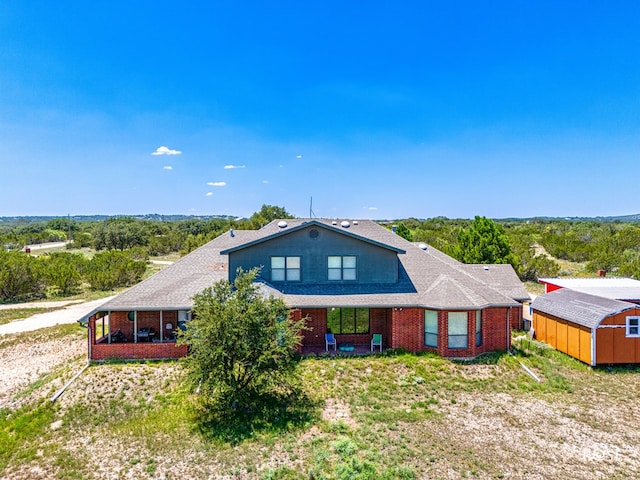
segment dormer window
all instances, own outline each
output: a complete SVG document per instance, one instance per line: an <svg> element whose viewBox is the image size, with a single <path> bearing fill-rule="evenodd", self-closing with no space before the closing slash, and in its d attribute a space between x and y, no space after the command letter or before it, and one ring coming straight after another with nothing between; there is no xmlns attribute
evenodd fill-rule
<svg viewBox="0 0 640 480"><path fill-rule="evenodd" d="M301 277L300 264L300 256L293 256L291 257L271 257L271 279L273 282L296 281L300 281Z"/></svg>
<svg viewBox="0 0 640 480"><path fill-rule="evenodd" d="M357 280L357 256L328 256L328 280L332 281L349 280Z"/></svg>

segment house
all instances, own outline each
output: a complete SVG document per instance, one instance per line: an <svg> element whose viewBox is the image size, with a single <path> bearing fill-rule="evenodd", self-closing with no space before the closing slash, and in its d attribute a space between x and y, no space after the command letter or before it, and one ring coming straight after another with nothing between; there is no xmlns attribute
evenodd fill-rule
<svg viewBox="0 0 640 480"><path fill-rule="evenodd" d="M618 278L597 277L593 278L539 278L537 281L545 286L545 293L549 293L562 288L568 288L580 292L600 296L606 298L626 301L640 304L640 281L630 278Z"/></svg>
<svg viewBox="0 0 640 480"><path fill-rule="evenodd" d="M589 365L639 363L640 359L640 307L636 304L589 294L566 288L562 288L547 294L536 297L532 303L533 315L533 326L535 338Z"/></svg>
<svg viewBox="0 0 640 480"><path fill-rule="evenodd" d="M309 330L304 332L303 351L325 351L325 333L333 333L339 345L369 345L373 334L382 334L384 348L402 348L413 352L432 351L446 357L473 357L487 351L504 350L510 348L510 330L522 326L521 303L529 298L511 265L464 265L430 246L410 242L372 221L360 220L295 219L274 221L259 230L229 231L111 300L82 320L89 330L89 357L93 360L112 358L176 358L187 354L186 346L176 346L174 332L188 323L194 295L222 278L232 281L238 268L261 267L259 283L264 294L283 299L297 318L308 318Z"/></svg>

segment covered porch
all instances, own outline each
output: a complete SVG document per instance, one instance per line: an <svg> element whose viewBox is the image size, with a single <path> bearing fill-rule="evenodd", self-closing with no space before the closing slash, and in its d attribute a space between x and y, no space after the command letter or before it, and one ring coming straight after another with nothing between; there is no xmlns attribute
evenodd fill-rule
<svg viewBox="0 0 640 480"><path fill-rule="evenodd" d="M184 326L189 317L189 312L178 310L140 311L99 311L90 316L87 323L90 360L125 359L167 359L185 357L188 352L187 345L176 345L176 331Z"/></svg>

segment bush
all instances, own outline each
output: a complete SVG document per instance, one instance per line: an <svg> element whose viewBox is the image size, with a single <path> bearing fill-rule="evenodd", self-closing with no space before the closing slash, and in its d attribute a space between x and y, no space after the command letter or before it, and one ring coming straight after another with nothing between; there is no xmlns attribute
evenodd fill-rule
<svg viewBox="0 0 640 480"><path fill-rule="evenodd" d="M133 285L141 280L146 270L146 261L136 259L137 252L109 250L111 251L101 252L96 254L87 265L86 279L94 290L110 290L114 288Z"/></svg>

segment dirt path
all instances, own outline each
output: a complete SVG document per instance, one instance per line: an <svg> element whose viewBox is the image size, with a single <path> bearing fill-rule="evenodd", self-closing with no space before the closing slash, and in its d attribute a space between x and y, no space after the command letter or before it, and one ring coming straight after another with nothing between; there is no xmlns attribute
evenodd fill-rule
<svg viewBox="0 0 640 480"><path fill-rule="evenodd" d="M0 310L18 309L39 308L57 308L62 307L73 304L85 302L85 300L63 300L61 301L30 302L17 304L12 304L0 305Z"/></svg>
<svg viewBox="0 0 640 480"><path fill-rule="evenodd" d="M76 322L96 308L114 297L108 297L94 301L77 304L73 304L59 310L37 314L26 319L12 322L4 325L0 325L0 335L19 333L32 331L60 324L68 324Z"/></svg>

